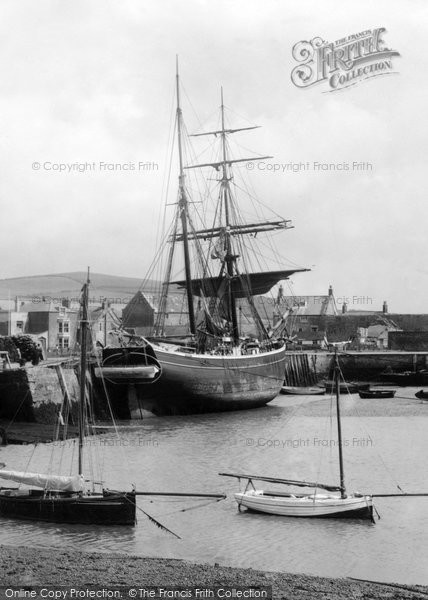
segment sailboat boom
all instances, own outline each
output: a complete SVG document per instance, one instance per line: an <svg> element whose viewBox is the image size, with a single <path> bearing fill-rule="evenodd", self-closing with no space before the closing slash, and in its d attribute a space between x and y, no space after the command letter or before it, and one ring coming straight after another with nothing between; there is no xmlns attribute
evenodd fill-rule
<svg viewBox="0 0 428 600"><path fill-rule="evenodd" d="M288 479L274 478L275 477L258 476L243 474L219 473L220 476L232 477L240 479L255 480L262 481L270 483L276 483L286 485L290 485L300 487L304 487L321 488L330 491L334 492L341 491L341 487L327 484L323 484L318 482L311 482Z"/></svg>

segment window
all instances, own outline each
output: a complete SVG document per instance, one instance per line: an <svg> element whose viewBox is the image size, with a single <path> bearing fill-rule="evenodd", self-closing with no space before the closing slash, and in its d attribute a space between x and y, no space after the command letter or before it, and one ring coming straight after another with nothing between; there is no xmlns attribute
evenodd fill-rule
<svg viewBox="0 0 428 600"><path fill-rule="evenodd" d="M16 329L22 331L23 331L24 322L22 321L17 321L16 324Z"/></svg>
<svg viewBox="0 0 428 600"><path fill-rule="evenodd" d="M61 334L69 334L70 330L70 325L69 321L58 321L58 333Z"/></svg>
<svg viewBox="0 0 428 600"><path fill-rule="evenodd" d="M313 332L317 332L318 330L318 326L311 326L311 331Z"/></svg>
<svg viewBox="0 0 428 600"><path fill-rule="evenodd" d="M69 339L65 337L65 338L60 337L58 341L58 345L60 349L64 350L68 350L69 348Z"/></svg>

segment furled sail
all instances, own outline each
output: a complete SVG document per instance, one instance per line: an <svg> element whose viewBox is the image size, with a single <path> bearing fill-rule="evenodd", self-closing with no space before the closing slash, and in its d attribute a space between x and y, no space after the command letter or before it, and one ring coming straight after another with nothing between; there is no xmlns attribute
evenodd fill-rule
<svg viewBox="0 0 428 600"><path fill-rule="evenodd" d="M35 473L5 470L0 470L0 477L7 480L34 486L42 488L51 491L78 492L84 490L84 479L82 475L70 476L64 476L50 475Z"/></svg>
<svg viewBox="0 0 428 600"><path fill-rule="evenodd" d="M234 275L231 279L231 291L235 298L245 298L249 295L254 296L268 293L272 287L282 280L285 280L295 273L309 270L296 268L292 269L268 272L250 273L243 275ZM224 277L205 277L191 280L192 290L194 295L201 296L203 292L205 296L216 296L221 297L221 293L220 288L224 281ZM186 281L182 280L169 282L183 288L186 286Z"/></svg>

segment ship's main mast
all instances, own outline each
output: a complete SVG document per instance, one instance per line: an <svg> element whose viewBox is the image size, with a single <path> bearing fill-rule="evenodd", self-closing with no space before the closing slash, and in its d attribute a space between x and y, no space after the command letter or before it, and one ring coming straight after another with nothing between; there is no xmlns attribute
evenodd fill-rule
<svg viewBox="0 0 428 600"><path fill-rule="evenodd" d="M227 275L227 297L228 311L232 326L232 334L235 344L239 344L239 333L236 300L233 289L233 279L239 276L236 267L238 255L234 253L232 242L232 236L247 228L232 222L231 216L232 202L230 187L231 176L230 169L232 163L254 161L270 158L270 156L231 160L228 156L227 149L227 135L237 132L258 128L254 126L234 129L226 129L225 122L225 109L223 97L223 88L221 88L221 130L197 134L195 136L210 135L220 135L221 140L222 160L216 163L210 163L185 167L186 168L194 168L208 166L214 167L217 171L221 170L220 189L220 200L223 204L224 212L224 225L210 230L206 230L207 235L202 232L195 232L191 233L191 239L215 237L221 235L225 235L225 255L224 259ZM259 231L260 224L256 224L250 227L255 227L254 231ZM277 227L264 223L268 226L267 230ZM280 227L285 226L281 223Z"/></svg>
<svg viewBox="0 0 428 600"><path fill-rule="evenodd" d="M232 283L235 272L235 264L237 256L233 254L230 231L230 190L229 183L230 179L228 175L226 137L224 113L223 88L221 88L221 125L222 155L223 159L222 168L221 191L221 196L224 206L226 232L226 252L225 259L228 278L228 303L230 315L232 323L232 333L235 344L239 342L239 335L237 315L236 302L232 288Z"/></svg>

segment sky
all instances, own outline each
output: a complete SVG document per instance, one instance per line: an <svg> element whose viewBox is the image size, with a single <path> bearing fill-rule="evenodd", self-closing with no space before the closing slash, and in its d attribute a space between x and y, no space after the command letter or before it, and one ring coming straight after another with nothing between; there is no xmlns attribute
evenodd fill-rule
<svg viewBox="0 0 428 600"><path fill-rule="evenodd" d="M240 144L259 155L272 155L271 164L309 163L311 169L296 171L262 169L259 162L248 176L261 201L294 223L294 229L284 233L279 254L312 272L293 276L291 286L294 295L325 294L331 283L338 299L348 299L348 309L378 310L387 299L390 312L427 312L428 270L426 259L428 204L426 200L425 165L428 153L427 80L428 54L425 47L428 30L428 5L425 0L349 1L209 0L164 1L148 0L3 0L0 6L1 74L0 115L0 221L1 258L0 278L84 270L89 264L94 272L144 278L155 254L157 231L168 173L168 144L174 95L175 57L179 55L184 117L189 131L200 129L218 109L220 85L224 87L225 103L238 126L256 124L263 128L242 135ZM394 74L372 78L332 93L327 82L301 89L292 83L291 72L298 65L291 52L296 43L320 37L328 43L383 26L385 45L401 54L392 59ZM370 170L315 170L313 162L333 164L371 163ZM110 170L100 164L134 164L134 170ZM83 172L71 166L76 163L92 165ZM176 173L172 172L170 188L174 191Z"/></svg>

